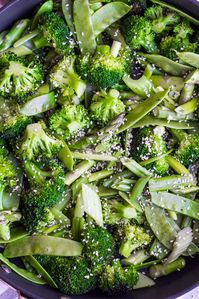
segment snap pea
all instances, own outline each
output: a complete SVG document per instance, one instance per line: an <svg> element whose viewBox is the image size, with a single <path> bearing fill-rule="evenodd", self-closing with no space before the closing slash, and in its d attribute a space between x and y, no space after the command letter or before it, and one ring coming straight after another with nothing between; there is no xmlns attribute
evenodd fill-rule
<svg viewBox="0 0 199 299"><path fill-rule="evenodd" d="M53 10L53 1L51 0L47 0L49 1L44 2L40 8L38 10L33 19L31 24L31 28L32 30L35 29L36 25L37 26L40 16L45 13L50 12Z"/></svg>
<svg viewBox="0 0 199 299"><path fill-rule="evenodd" d="M172 248L172 243L175 241L177 233L176 227L173 225L174 221L167 216L166 215L163 209L159 208L154 205L149 205L145 207L145 215L149 224L151 228L151 229L156 237L166 248L171 250Z"/></svg>
<svg viewBox="0 0 199 299"><path fill-rule="evenodd" d="M88 179L89 182L92 182L100 180L110 176L114 173L113 172L112 170L100 170L102 171L98 171L91 174Z"/></svg>
<svg viewBox="0 0 199 299"><path fill-rule="evenodd" d="M150 257L151 256L153 256L161 260L165 258L168 255L169 251L163 244L159 242L157 238L153 241L153 242L149 250Z"/></svg>
<svg viewBox="0 0 199 299"><path fill-rule="evenodd" d="M101 33L112 24L114 23L125 15L130 11L131 7L126 4L122 2L111 2L113 3L109 3L103 6L95 12L92 16L93 29L94 31L95 36L99 35Z"/></svg>
<svg viewBox="0 0 199 299"><path fill-rule="evenodd" d="M196 201L194 201L184 197L165 192L151 192L152 198L152 202L158 206L173 211L177 212L181 214L186 215L192 218L199 220L199 203Z"/></svg>
<svg viewBox="0 0 199 299"><path fill-rule="evenodd" d="M144 189L150 178L150 176L145 176L147 177L142 177L138 179L133 188L130 195L130 200L133 204L135 202L137 198L141 195Z"/></svg>
<svg viewBox="0 0 199 299"><path fill-rule="evenodd" d="M37 30L33 30L33 31L25 35L18 40L14 43L13 47L16 48L24 44L35 37L39 34L39 31Z"/></svg>
<svg viewBox="0 0 199 299"><path fill-rule="evenodd" d="M180 95L179 102L179 104L183 104L190 100L192 97L195 87L196 86L192 83L185 83Z"/></svg>
<svg viewBox="0 0 199 299"><path fill-rule="evenodd" d="M194 53L190 52L181 52L175 51L179 59L186 64L190 65L196 68L199 68L199 54Z"/></svg>
<svg viewBox="0 0 199 299"><path fill-rule="evenodd" d="M26 231L25 230L23 227L13 227L15 228L11 228L10 231L10 238L11 239L7 240L0 239L0 244L5 244L13 242L28 235L28 232Z"/></svg>
<svg viewBox="0 0 199 299"><path fill-rule="evenodd" d="M73 156L67 144L65 143L64 142L64 146L59 152L59 158L63 163L66 168L71 171L73 170L74 165L74 161Z"/></svg>
<svg viewBox="0 0 199 299"><path fill-rule="evenodd" d="M158 4L160 5L176 12L184 18L188 20L194 24L197 25L199 25L199 20L189 15L183 11L182 11L174 6L169 4L164 1L158 0L151 0L153 3Z"/></svg>
<svg viewBox="0 0 199 299"><path fill-rule="evenodd" d="M193 67L186 65L181 64L173 61L166 57L160 55L154 54L150 54L140 53L140 55L146 58L150 63L154 64L165 72L174 76L183 76L188 72L194 69L193 68Z"/></svg>
<svg viewBox="0 0 199 299"><path fill-rule="evenodd" d="M73 17L73 2L70 0L62 0L62 8L63 14L70 30L73 34L73 36L76 40L76 37L74 25L72 15Z"/></svg>
<svg viewBox="0 0 199 299"><path fill-rule="evenodd" d="M117 161L117 158L112 155L104 154L100 154L92 152L78 152L74 151L76 152L72 152L72 155L74 159L87 160L105 161Z"/></svg>
<svg viewBox="0 0 199 299"><path fill-rule="evenodd" d="M54 91L50 92L50 93L38 96L30 100L20 109L20 113L24 115L31 116L40 114L49 110L55 107L56 100Z"/></svg>
<svg viewBox="0 0 199 299"><path fill-rule="evenodd" d="M172 87L177 91L181 91L182 90L184 86L184 82L183 78L175 76L166 76L156 75L152 75L150 79L155 87L161 86L164 89L168 89Z"/></svg>
<svg viewBox="0 0 199 299"><path fill-rule="evenodd" d="M86 161L88 160L80 162L78 165L77 164L73 171L66 174L65 179L65 184L69 186L76 180L81 176L93 166L95 165L95 161L90 160Z"/></svg>
<svg viewBox="0 0 199 299"><path fill-rule="evenodd" d="M123 158L125 159L121 159L122 164L136 175L136 176L140 177L151 176L151 174L148 170L143 167L138 163L134 160L127 158Z"/></svg>
<svg viewBox="0 0 199 299"><path fill-rule="evenodd" d="M198 106L199 98L194 98L181 105L176 108L175 111L180 114L186 115L192 113L196 110Z"/></svg>
<svg viewBox="0 0 199 299"><path fill-rule="evenodd" d="M89 5L89 1L87 0L75 0L73 6L73 15L77 38L80 49L83 55L84 54L89 53L93 54L96 48L96 42L92 22Z"/></svg>
<svg viewBox="0 0 199 299"><path fill-rule="evenodd" d="M188 174L190 173L188 169L182 164L173 157L170 155L169 154L166 158L167 162L172 169L176 172L181 175L184 174Z"/></svg>
<svg viewBox="0 0 199 299"><path fill-rule="evenodd" d="M11 243L7 244L4 251L4 256L9 258L25 256L30 255L42 255L63 256L77 256L81 255L82 250L83 246L78 242L68 239L49 236L39 235L33 236L27 236ZM56 245L59 244L59 246Z"/></svg>
<svg viewBox="0 0 199 299"><path fill-rule="evenodd" d="M130 128L145 116L163 101L168 93L168 90L167 90L156 93L149 98L139 104L132 110L127 114L124 123L119 128L118 132L120 133Z"/></svg>
<svg viewBox="0 0 199 299"><path fill-rule="evenodd" d="M169 264L165 264L161 263L162 264L153 265L149 270L150 275L152 278L156 278L168 275L176 271L178 271L182 269L186 266L186 262L185 259L181 258L178 258L178 259L174 261Z"/></svg>
<svg viewBox="0 0 199 299"><path fill-rule="evenodd" d="M146 98L150 96L152 92L153 89L153 85L151 81L144 75L137 80L132 79L129 75L124 75L123 80L126 85L136 94L144 98Z"/></svg>
<svg viewBox="0 0 199 299"><path fill-rule="evenodd" d="M193 113L187 114L178 113L175 111L173 111L164 106L162 107L156 107L153 112L154 116L161 119L165 119L169 121L168 122L171 120L176 121L178 120L179 121L193 120L197 118L195 118Z"/></svg>
<svg viewBox="0 0 199 299"><path fill-rule="evenodd" d="M148 159L140 162L139 164L142 166L145 166L155 162L169 155L173 150L170 150L164 154L151 158Z"/></svg>
<svg viewBox="0 0 199 299"><path fill-rule="evenodd" d="M199 84L199 69L198 69L194 71L188 75L185 81L185 83L194 84Z"/></svg>
<svg viewBox="0 0 199 299"><path fill-rule="evenodd" d="M99 186L98 189L98 194L100 198L103 197L101 198L106 197L104 198L109 197L110 197L114 196L118 194L118 191L111 188L108 188L103 186Z"/></svg>
<svg viewBox="0 0 199 299"><path fill-rule="evenodd" d="M36 275L35 274L28 271L24 269L19 267L16 265L12 263L5 257L0 252L0 261L7 266L16 273L22 277L34 283L42 285L46 284L46 283L43 278L41 278Z"/></svg>
<svg viewBox="0 0 199 299"><path fill-rule="evenodd" d="M31 50L29 47L22 45L16 48L13 47L9 48L9 51L15 54L19 57L33 54L32 48Z"/></svg>

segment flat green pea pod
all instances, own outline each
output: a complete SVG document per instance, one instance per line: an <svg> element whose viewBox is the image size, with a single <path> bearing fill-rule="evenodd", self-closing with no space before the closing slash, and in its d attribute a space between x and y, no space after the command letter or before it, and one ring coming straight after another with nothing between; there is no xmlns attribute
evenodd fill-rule
<svg viewBox="0 0 199 299"><path fill-rule="evenodd" d="M76 38L75 30L73 20L73 1L69 0L62 0L62 11L68 26L69 27L71 32L73 33L73 37Z"/></svg>
<svg viewBox="0 0 199 299"><path fill-rule="evenodd" d="M164 89L168 89L172 87L177 91L181 91L182 90L184 86L184 82L183 78L175 76L166 76L156 75L152 75L150 79L151 80L153 85L156 87L160 86L161 87Z"/></svg>
<svg viewBox="0 0 199 299"><path fill-rule="evenodd" d="M50 93L38 96L30 100L20 109L20 113L24 115L31 116L40 114L49 110L55 107L56 100L54 91L50 92Z"/></svg>
<svg viewBox="0 0 199 299"><path fill-rule="evenodd" d="M188 75L185 81L185 83L190 84L195 84L199 85L199 69L196 70Z"/></svg>
<svg viewBox="0 0 199 299"><path fill-rule="evenodd" d="M50 12L53 10L53 1L51 0L47 0L49 1L44 2L40 8L38 10L32 21L31 28L31 30L35 29L38 23L40 16L45 13Z"/></svg>
<svg viewBox="0 0 199 299"><path fill-rule="evenodd" d="M41 285L47 284L46 283L43 278L38 277L37 275L17 266L9 261L9 260L0 253L0 261L7 266L16 273L27 280L31 281L31 282Z"/></svg>
<svg viewBox="0 0 199 299"><path fill-rule="evenodd" d="M157 238L166 248L171 250L172 248L172 244L175 240L178 232L176 229L176 225L173 224L176 223L166 215L163 209L159 208L154 205L149 205L145 207L145 214L147 221L149 224L154 234Z"/></svg>
<svg viewBox="0 0 199 299"><path fill-rule="evenodd" d="M103 6L95 12L92 16L93 29L94 31L95 36L97 36L101 33L112 24L119 20L121 18L128 13L131 9L131 7L126 4L122 2L117 2L119 1L115 2L109 3Z"/></svg>
<svg viewBox="0 0 199 299"><path fill-rule="evenodd" d="M153 85L151 81L144 75L137 80L132 79L129 75L124 75L123 80L126 85L136 94L144 98L146 98L150 96L153 91Z"/></svg>
<svg viewBox="0 0 199 299"><path fill-rule="evenodd" d="M65 143L64 142L64 147L60 150L59 154L59 158L63 163L66 168L70 171L72 171L73 170L74 162L73 156L67 144Z"/></svg>
<svg viewBox="0 0 199 299"><path fill-rule="evenodd" d="M26 231L25 230L23 227L13 227L15 228L11 228L10 231L10 238L11 239L7 240L0 239L0 244L5 244L13 242L28 235L28 232Z"/></svg>
<svg viewBox="0 0 199 299"><path fill-rule="evenodd" d="M148 62L149 62L156 65L156 66L160 68L165 72L174 76L183 76L190 71L193 70L193 67L187 65L181 64L169 59L169 58L159 55L154 54L150 54L140 53L140 55L146 58Z"/></svg>
<svg viewBox="0 0 199 299"><path fill-rule="evenodd" d="M20 239L14 242L7 244L7 245L4 251L4 256L9 257L7 258L20 257L30 255L41 255L64 256L77 256L81 255L83 247L81 243L68 239L56 237L40 235L36 235L34 236L28 236Z"/></svg>
<svg viewBox="0 0 199 299"><path fill-rule="evenodd" d="M77 39L82 54L91 53L92 55L95 51L96 47L96 43L95 36L92 23L91 14L89 6L89 1L87 0L75 0L73 6L73 13L74 23L76 31Z"/></svg>
<svg viewBox="0 0 199 299"><path fill-rule="evenodd" d="M124 131L130 128L139 121L145 116L149 113L156 107L164 100L168 93L168 90L167 90L156 93L149 98L139 104L132 110L127 114L123 124L120 126L118 131L119 133Z"/></svg>
<svg viewBox="0 0 199 299"><path fill-rule="evenodd" d="M179 59L184 63L192 66L199 69L199 54L198 54L191 52L181 52L175 51Z"/></svg>

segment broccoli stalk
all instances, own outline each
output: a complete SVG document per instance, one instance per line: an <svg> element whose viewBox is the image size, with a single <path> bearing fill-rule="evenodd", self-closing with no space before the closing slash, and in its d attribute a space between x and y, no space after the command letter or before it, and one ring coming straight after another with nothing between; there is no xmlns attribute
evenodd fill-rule
<svg viewBox="0 0 199 299"><path fill-rule="evenodd" d="M120 254L125 257L128 258L131 254L132 252L138 248L143 247L149 244L151 240L151 238L145 231L142 227L127 223L121 227L119 231L119 235L122 240L119 250Z"/></svg>
<svg viewBox="0 0 199 299"><path fill-rule="evenodd" d="M0 80L0 95L7 98L12 98L23 99L28 95L34 92L38 89L41 84L44 75L43 72L43 68L40 62L35 58L30 62L24 58L20 58L16 55L12 53L5 53L0 56L0 73L1 71Z"/></svg>
<svg viewBox="0 0 199 299"><path fill-rule="evenodd" d="M27 126L23 137L21 141L21 145L18 150L19 155L25 160L32 160L36 161L42 157L46 158L52 158L53 156L54 155L58 153L63 145L61 141L57 139L51 137L47 135L42 127L42 123L35 123Z"/></svg>
<svg viewBox="0 0 199 299"><path fill-rule="evenodd" d="M124 112L125 110L125 106L121 100L119 99L120 95L118 91L113 89L111 89L108 93L108 94L104 91L97 93L93 96L91 105L90 106L91 114L92 118L96 121L98 125L103 126L113 119L118 115Z"/></svg>
<svg viewBox="0 0 199 299"><path fill-rule="evenodd" d="M7 211L5 210L0 212L0 238L6 241L10 240L10 228L12 224L13 223L21 220L21 214L19 212Z"/></svg>
<svg viewBox="0 0 199 299"><path fill-rule="evenodd" d="M179 143L178 149L176 150L175 155L175 156L183 165L188 166L191 164L196 162L199 158L199 134L188 134L184 131L182 130L170 129L171 132L173 136Z"/></svg>
<svg viewBox="0 0 199 299"><path fill-rule="evenodd" d="M86 87L86 85L82 80L77 74L75 71L74 67L75 57L71 56L67 56L62 59L53 69L50 75L50 80L54 88L56 88L60 89L62 95L68 99L70 100L71 98L76 97L81 98L83 95L85 91Z"/></svg>
<svg viewBox="0 0 199 299"><path fill-rule="evenodd" d="M134 266L124 267L123 268L120 262L121 261L114 261L111 265L107 265L104 271L100 277L99 285L101 290L105 293L109 294L110 295L123 295L128 292L133 290L134 286L137 282L139 277L137 272Z"/></svg>

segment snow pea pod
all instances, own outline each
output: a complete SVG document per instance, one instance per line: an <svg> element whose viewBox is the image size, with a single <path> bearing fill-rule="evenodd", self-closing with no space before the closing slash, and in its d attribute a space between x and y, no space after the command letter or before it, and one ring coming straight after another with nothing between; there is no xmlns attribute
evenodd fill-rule
<svg viewBox="0 0 199 299"><path fill-rule="evenodd" d="M41 113L45 112L55 107L56 100L54 91L51 92L34 98L29 101L20 109L20 113L24 115L30 116L37 115Z"/></svg>
<svg viewBox="0 0 199 299"><path fill-rule="evenodd" d="M154 205L149 205L145 207L145 215L148 222L154 234L157 238L166 248L171 250L172 248L172 243L175 241L177 233L176 227L172 224L172 219L168 219L170 218L165 214L164 210Z"/></svg>
<svg viewBox="0 0 199 299"><path fill-rule="evenodd" d="M11 239L7 240L0 239L0 244L10 243L15 241L28 235L28 232L23 229L25 228L21 227L15 227L11 229L10 232L10 238Z"/></svg>
<svg viewBox="0 0 199 299"><path fill-rule="evenodd" d="M164 89L168 89L172 87L177 91L181 91L183 89L184 85L184 83L183 78L175 76L166 76L156 75L152 75L150 79L155 87L161 86Z"/></svg>
<svg viewBox="0 0 199 299"><path fill-rule="evenodd" d="M179 59L183 62L196 68L199 68L199 54L198 54L191 52L181 52L175 51Z"/></svg>
<svg viewBox="0 0 199 299"><path fill-rule="evenodd" d="M64 147L60 150L59 154L59 158L63 163L66 168L71 171L73 170L74 162L72 154L67 144L65 143L64 142Z"/></svg>
<svg viewBox="0 0 199 299"><path fill-rule="evenodd" d="M76 38L74 25L73 20L73 2L70 0L62 0L62 8L63 14L70 30L73 34L74 38Z"/></svg>
<svg viewBox="0 0 199 299"><path fill-rule="evenodd" d="M113 3L109 3L103 6L95 12L92 16L93 29L94 31L95 36L97 36L101 33L112 24L114 23L125 15L130 11L131 7L126 4L122 2L111 2Z"/></svg>
<svg viewBox="0 0 199 299"><path fill-rule="evenodd" d="M135 160L127 158L122 158L124 159L121 159L122 164L138 177L142 177L151 176L151 174L147 169L143 167L138 163Z"/></svg>
<svg viewBox="0 0 199 299"><path fill-rule="evenodd" d="M194 69L193 68L193 67L186 65L181 64L173 61L166 57L159 55L154 54L150 54L140 53L140 55L146 58L148 62L149 62L156 65L156 66L160 68L165 72L174 76L182 76L186 74L188 72Z"/></svg>
<svg viewBox="0 0 199 299"><path fill-rule="evenodd" d="M163 101L168 93L168 90L164 90L166 91L162 91L153 95L149 98L139 104L132 110L127 114L124 123L119 128L118 132L120 133L130 128L150 112Z"/></svg>
<svg viewBox="0 0 199 299"><path fill-rule="evenodd" d="M76 166L73 171L70 172L66 174L65 179L65 183L68 187L69 186L80 177L93 166L97 162L90 160L85 160L76 165Z"/></svg>
<svg viewBox="0 0 199 299"><path fill-rule="evenodd" d="M150 80L144 75L137 80L132 79L129 75L124 75L123 79L122 79L127 86L136 94L144 98L146 98L150 96L152 92L153 88L153 84L152 84L151 80Z"/></svg>
<svg viewBox="0 0 199 299"><path fill-rule="evenodd" d="M39 255L39 254L43 255L66 256L77 256L81 255L82 249L83 247L81 243L68 239L49 236L40 235L37 235L33 236L28 236L20 239L14 242L7 244L7 245L4 251L4 255L9 258L16 257L18 257L30 255Z"/></svg>
<svg viewBox="0 0 199 299"><path fill-rule="evenodd" d="M73 15L77 38L79 45L82 54L90 53L93 54L96 48L96 42L93 28L90 10L89 5L89 1L87 0L75 0L73 6Z"/></svg>
<svg viewBox="0 0 199 299"><path fill-rule="evenodd" d="M177 212L181 214L186 215L192 218L199 220L199 202L191 200L187 198L169 193L165 192L151 192L152 198L152 202L158 206L173 211Z"/></svg>
<svg viewBox="0 0 199 299"><path fill-rule="evenodd" d="M35 29L38 23L40 16L45 13L50 12L53 10L53 1L51 0L44 2L40 8L38 10L32 21L31 28L31 30Z"/></svg>
<svg viewBox="0 0 199 299"><path fill-rule="evenodd" d="M34 283L42 285L46 284L46 283L43 278L39 278L37 275L17 266L9 261L9 260L0 253L0 261L7 266L16 273L27 280L28 280Z"/></svg>

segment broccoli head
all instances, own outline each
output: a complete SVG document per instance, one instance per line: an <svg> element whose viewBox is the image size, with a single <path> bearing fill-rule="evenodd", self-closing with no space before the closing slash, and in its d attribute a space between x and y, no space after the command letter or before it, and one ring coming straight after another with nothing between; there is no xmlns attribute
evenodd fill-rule
<svg viewBox="0 0 199 299"><path fill-rule="evenodd" d="M119 229L119 237L120 237L122 241L119 250L120 254L126 258L130 256L132 252L138 248L143 247L149 244L151 240L151 238L148 233L145 232L144 228L141 227L134 224L126 223L124 223Z"/></svg>
<svg viewBox="0 0 199 299"><path fill-rule="evenodd" d="M145 11L145 17L152 19L152 27L154 32L159 34L161 32L170 30L170 28L179 22L180 18L180 16L176 13L172 11L164 10L163 7L162 7L158 5L153 5Z"/></svg>
<svg viewBox="0 0 199 299"><path fill-rule="evenodd" d="M98 125L104 126L105 125L119 114L125 111L125 106L121 100L120 99L120 95L118 91L113 89L112 89L107 93L104 91L99 92L93 96L92 103L91 102L90 109L92 118L98 123Z"/></svg>
<svg viewBox="0 0 199 299"><path fill-rule="evenodd" d="M30 62L25 58L20 58L16 55L12 53L5 53L0 56L0 95L6 98L15 98L21 100L25 97L34 92L38 89L42 81L44 76L43 69L41 62L37 58L33 57Z"/></svg>
<svg viewBox="0 0 199 299"><path fill-rule="evenodd" d="M50 125L50 129L59 136L60 136L67 140L73 138L75 133L76 134L81 131L89 128L90 126L90 121L87 110L85 109L83 105L77 105L70 104L72 105L66 105L62 107L62 109L56 112L51 116L49 121Z"/></svg>
<svg viewBox="0 0 199 299"><path fill-rule="evenodd" d="M85 228L84 228L82 232L82 240L81 240L84 245L84 253L88 260L90 260L92 269L94 273L99 274L101 273L108 263L112 260L115 253L115 244L113 236L105 229L101 227L95 227L89 226Z"/></svg>
<svg viewBox="0 0 199 299"><path fill-rule="evenodd" d="M73 46L73 42L70 36L70 31L66 23L65 22L57 13L53 12L49 12L41 15L39 22L39 28L41 32L41 34L34 39L34 43L37 49L38 48L44 47L46 46L53 47L58 54L63 55L68 55L72 50Z"/></svg>
<svg viewBox="0 0 199 299"><path fill-rule="evenodd" d="M112 87L120 82L124 74L128 71L129 65L129 55L128 51L121 56L119 55L112 55L111 48L107 45L101 45L97 47L96 54L92 57L86 56L79 60L78 71L82 78L99 88L105 89L106 88Z"/></svg>
<svg viewBox="0 0 199 299"><path fill-rule="evenodd" d="M82 80L77 74L75 71L74 67L75 57L71 56L67 56L62 59L53 69L50 75L50 80L54 88L58 88L61 92L62 95L70 100L72 97L76 96L79 98L81 98L85 91L86 87L86 85Z"/></svg>
<svg viewBox="0 0 199 299"><path fill-rule="evenodd" d="M90 291L96 287L97 280L95 274L93 274L88 261L82 257L57 257L39 256L35 256L35 257L50 275L57 285L60 291L68 295L79 295L84 294Z"/></svg>
<svg viewBox="0 0 199 299"><path fill-rule="evenodd" d="M146 127L138 129L134 140L136 148L133 147L133 156L135 160L139 162L140 160L142 161L157 157L167 153L167 145L165 140L164 139L165 129L166 128L157 126L158 127ZM150 168L152 168L155 173L159 175L164 175L168 172L169 166L166 160L166 158L161 158L151 164L149 164Z"/></svg>
<svg viewBox="0 0 199 299"><path fill-rule="evenodd" d="M27 126L24 135L20 141L19 144L18 154L21 157L25 160L31 160L35 161L39 160L44 157L45 158L50 158L54 156L54 155L58 153L62 146L62 142L60 140L53 138L48 135L47 135L42 126L42 123L35 123Z"/></svg>
<svg viewBox="0 0 199 299"><path fill-rule="evenodd" d="M199 134L188 134L182 130L179 130L171 129L171 132L174 137L175 138L176 138L179 143L179 145L175 153L176 158L183 164L186 166L190 166L189 165L194 163L199 160Z"/></svg>
<svg viewBox="0 0 199 299"><path fill-rule="evenodd" d="M99 286L101 290L109 295L122 295L130 291L133 291L133 288L137 282L139 277L138 274L137 270L132 265L128 267L123 268L120 262L121 261L115 261L110 265L106 266L101 276L100 277Z"/></svg>
<svg viewBox="0 0 199 299"><path fill-rule="evenodd" d="M174 27L173 34L165 37L161 40L160 45L160 50L161 54L169 58L174 60L178 58L174 50L179 51L194 52L197 48L197 43L192 43L189 38L193 31L188 21L184 21Z"/></svg>
<svg viewBox="0 0 199 299"><path fill-rule="evenodd" d="M152 53L156 52L157 50L157 46L155 40L155 34L153 30L153 26L152 21L143 16L138 16L132 15L127 18L124 21L123 27L123 31L124 37L128 45L134 50L138 50L142 48L144 48L147 52Z"/></svg>
<svg viewBox="0 0 199 299"><path fill-rule="evenodd" d="M27 230L30 232L38 231L42 231L45 227L51 224L54 219L53 214L49 209L57 204L61 197L64 191L64 175L62 169L56 169L53 174L53 178L51 178L40 184L34 184L31 188L24 192L20 202L20 209L22 216L22 222Z"/></svg>

